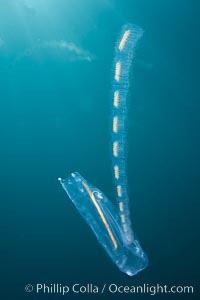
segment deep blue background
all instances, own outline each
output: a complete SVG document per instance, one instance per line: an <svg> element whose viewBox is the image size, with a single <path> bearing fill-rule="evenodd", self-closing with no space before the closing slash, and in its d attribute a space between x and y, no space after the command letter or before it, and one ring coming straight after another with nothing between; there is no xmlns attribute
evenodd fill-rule
<svg viewBox="0 0 200 300"><path fill-rule="evenodd" d="M1 219L3 232L1 238L1 279L2 289L0 298L4 300L49 298L24 292L24 284L29 283L91 283L95 284L112 283L123 285L151 284L190 285L197 287L199 276L199 248L200 146L199 132L200 126L199 76L199 5L197 1L119 0L102 1L98 0L51 0L47 1L0 0L0 62L1 136L2 195L1 199L3 215ZM133 223L140 240L149 257L149 267L135 277L131 278L119 272L107 256L60 186L57 177L67 175L72 171L78 171L112 199L113 193L110 167L109 142L109 110L114 42L121 27L126 21L140 25L146 32L137 52L129 99L128 172ZM74 42L83 52L77 53L61 49L51 49L51 41L61 41ZM174 295L183 299L195 299L196 295ZM149 295L123 295L128 298L145 298ZM51 295L55 299L62 299L57 295ZM168 294L169 299L174 297Z"/></svg>

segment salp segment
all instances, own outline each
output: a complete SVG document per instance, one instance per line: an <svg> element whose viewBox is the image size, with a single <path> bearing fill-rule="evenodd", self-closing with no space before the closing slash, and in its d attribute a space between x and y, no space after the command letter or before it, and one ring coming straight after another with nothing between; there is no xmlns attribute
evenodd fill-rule
<svg viewBox="0 0 200 300"><path fill-rule="evenodd" d="M147 266L147 258L136 238L132 244L128 245L124 242L124 235L119 220L117 210L102 192L84 179L77 171L65 179L64 180L60 179L61 184L71 200L74 204L81 215L93 231L97 239L111 258L121 271L131 276L136 274Z"/></svg>
<svg viewBox="0 0 200 300"><path fill-rule="evenodd" d="M131 225L129 206L129 202L127 174L127 168L126 164L127 158L127 106L127 99L130 73L130 69L138 43L143 35L143 30L138 26L131 24L125 24L122 28L115 46L115 56L113 64L113 78L111 100L112 98L111 114L112 118L111 129L111 155L113 179L116 198L118 203L121 226L124 233L126 243L130 244L134 241L134 237Z"/></svg>

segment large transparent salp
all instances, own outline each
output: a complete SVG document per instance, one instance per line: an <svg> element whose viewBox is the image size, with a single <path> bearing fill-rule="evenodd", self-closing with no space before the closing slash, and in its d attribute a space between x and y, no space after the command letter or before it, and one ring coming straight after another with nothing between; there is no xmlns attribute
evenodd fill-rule
<svg viewBox="0 0 200 300"><path fill-rule="evenodd" d="M143 30L138 26L131 24L125 24L122 28L119 38L116 43L114 63L114 72L112 88L112 104L111 151L111 161L117 205L114 205L101 191L86 180L77 172L74 172L65 179L58 178L64 189L75 206L81 215L91 228L99 242L120 270L128 275L133 276L146 267L148 263L148 259L133 231L131 223L129 205L129 198L127 188L126 154L127 144L126 140L127 98L129 83L130 66L134 57L136 47L143 34Z"/></svg>

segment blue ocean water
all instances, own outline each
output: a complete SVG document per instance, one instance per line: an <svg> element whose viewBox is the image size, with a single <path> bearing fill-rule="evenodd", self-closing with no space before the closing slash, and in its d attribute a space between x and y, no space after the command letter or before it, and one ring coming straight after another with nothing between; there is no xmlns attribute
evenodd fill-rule
<svg viewBox="0 0 200 300"><path fill-rule="evenodd" d="M199 139L200 118L199 85L199 28L198 5L196 1L120 0L56 0L0 0L0 76L1 122L2 210L1 286L1 298L7 300L23 299L64 298L60 295L48 295L24 292L25 284L56 283L71 285L75 283L100 285L114 283L125 286L148 284L153 285L193 285L196 293L188 295L166 294L169 299L178 296L184 299L197 299L199 255L200 144ZM56 178L66 176L73 171L79 171L82 175L101 189L112 200L114 195L111 175L109 133L112 66L115 40L122 24L132 22L142 27L145 32L136 55L129 96L128 145L128 174L133 224L143 247L149 256L149 267L136 276L130 278L118 270L109 259L60 186ZM106 293L104 297L150 297L150 295L116 294ZM75 294L71 293L69 297L98 297L101 295Z"/></svg>

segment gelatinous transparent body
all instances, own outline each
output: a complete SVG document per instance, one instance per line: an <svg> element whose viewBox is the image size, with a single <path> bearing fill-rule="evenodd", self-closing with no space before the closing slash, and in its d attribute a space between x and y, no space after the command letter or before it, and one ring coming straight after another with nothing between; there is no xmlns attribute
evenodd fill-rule
<svg viewBox="0 0 200 300"><path fill-rule="evenodd" d="M133 232L131 224L129 208L129 198L127 189L126 154L127 145L126 140L127 98L129 83L129 73L136 46L143 34L143 30L139 27L132 24L128 24L123 27L115 47L114 70L112 96L112 116L111 141L111 157L114 187L118 206L115 207L98 188L87 182L79 173L75 172L65 179L59 179L64 189L82 216L91 228L96 236L99 242L104 248L113 261L121 271L131 276L136 274L147 266L148 260Z"/></svg>
<svg viewBox="0 0 200 300"><path fill-rule="evenodd" d="M72 174L64 180L60 179L62 186L82 216L91 228L96 236L99 242L104 248L113 261L121 271L129 275L134 275L146 267L147 263L147 258L142 249L139 243L136 239L130 244L126 244L124 234L120 224L119 216L117 211L113 204L111 203L101 191L86 181L78 172Z"/></svg>

